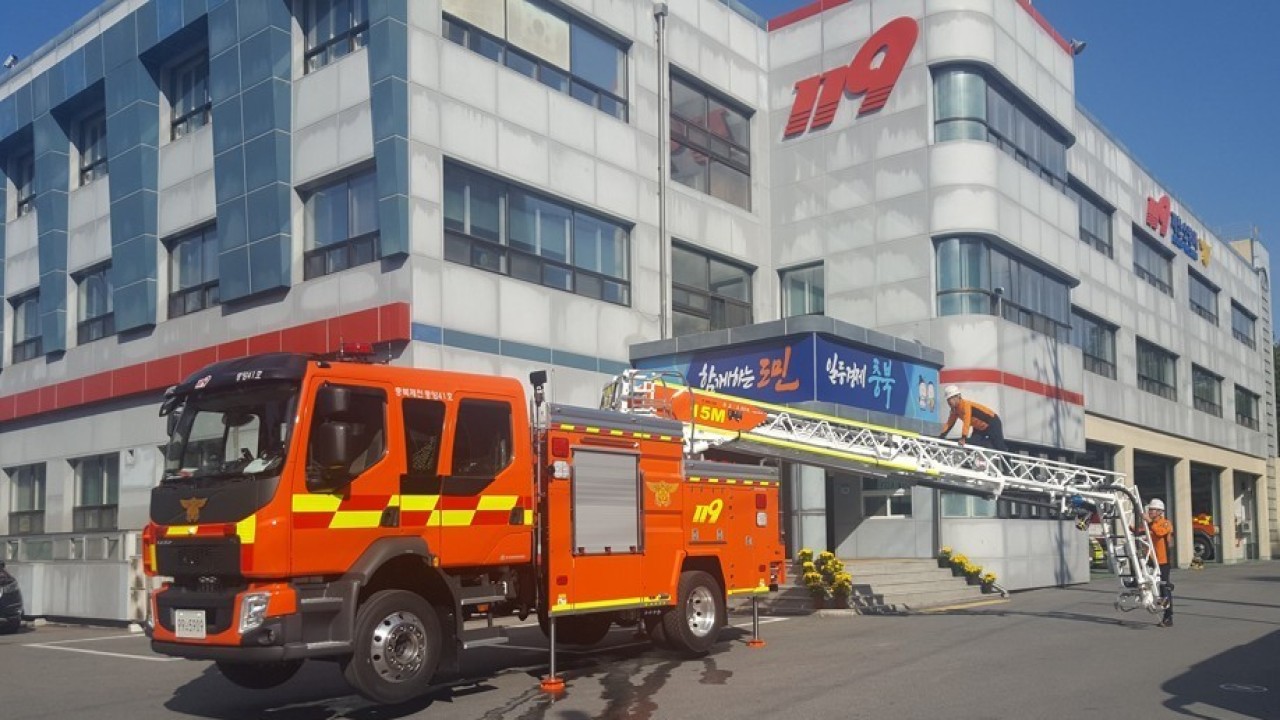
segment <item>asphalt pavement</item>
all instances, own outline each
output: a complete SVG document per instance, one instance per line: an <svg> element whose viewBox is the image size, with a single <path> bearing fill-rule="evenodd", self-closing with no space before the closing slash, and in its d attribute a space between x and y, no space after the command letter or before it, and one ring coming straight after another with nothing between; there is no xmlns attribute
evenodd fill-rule
<svg viewBox="0 0 1280 720"><path fill-rule="evenodd" d="M546 672L545 641L535 626L513 628L511 645L471 651L463 679L404 707L377 707L351 692L335 664L312 662L285 685L269 691L245 691L225 681L211 664L152 655L145 638L120 628L44 625L0 638L0 717L10 720L33 718L175 718L310 720L403 718L476 718L486 720L684 719L801 717L820 718L1280 718L1280 562L1263 562L1175 572L1175 627L1161 629L1144 610L1126 614L1115 611L1113 580L1102 576L1085 586L1014 593L1007 602L914 615L764 618L764 649L747 648L749 618L735 616L721 643L705 658L689 661L637 641L631 629L615 629L599 649L559 654L567 691L555 699L538 690L538 678Z"/></svg>

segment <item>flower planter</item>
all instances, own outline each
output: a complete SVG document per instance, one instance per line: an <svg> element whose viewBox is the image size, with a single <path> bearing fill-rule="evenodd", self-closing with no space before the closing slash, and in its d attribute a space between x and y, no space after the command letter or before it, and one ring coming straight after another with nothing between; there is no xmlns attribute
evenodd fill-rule
<svg viewBox="0 0 1280 720"><path fill-rule="evenodd" d="M978 585L982 584L980 578L976 576L966 576L966 580L969 585Z"/></svg>
<svg viewBox="0 0 1280 720"><path fill-rule="evenodd" d="M987 594L991 594L995 592L993 584L988 583L984 583L981 585L982 593Z"/></svg>
<svg viewBox="0 0 1280 720"><path fill-rule="evenodd" d="M941 568L946 568L950 567L950 558L941 558L941 557L937 559L938 567Z"/></svg>
<svg viewBox="0 0 1280 720"><path fill-rule="evenodd" d="M825 598L821 596L812 595L811 598L811 605L814 610L819 610L824 608L825 604Z"/></svg>
<svg viewBox="0 0 1280 720"><path fill-rule="evenodd" d="M956 566L952 566L951 569L953 576L959 577L965 575L962 569Z"/></svg>

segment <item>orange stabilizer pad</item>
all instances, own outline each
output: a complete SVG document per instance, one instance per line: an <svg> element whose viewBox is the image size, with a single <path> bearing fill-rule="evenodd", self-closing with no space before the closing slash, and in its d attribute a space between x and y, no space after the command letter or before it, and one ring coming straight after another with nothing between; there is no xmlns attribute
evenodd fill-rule
<svg viewBox="0 0 1280 720"><path fill-rule="evenodd" d="M543 678L540 682L540 688L543 692L554 693L559 693L565 691L565 683L563 679L557 676L550 676Z"/></svg>
<svg viewBox="0 0 1280 720"><path fill-rule="evenodd" d="M746 643L749 648L762 648L766 646L766 642L764 640L757 638L753 638Z"/></svg>

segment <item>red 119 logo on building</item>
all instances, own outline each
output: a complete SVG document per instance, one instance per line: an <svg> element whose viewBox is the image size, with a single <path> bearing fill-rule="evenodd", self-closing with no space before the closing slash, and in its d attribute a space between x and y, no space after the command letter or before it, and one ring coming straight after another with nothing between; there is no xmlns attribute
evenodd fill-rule
<svg viewBox="0 0 1280 720"><path fill-rule="evenodd" d="M889 22L878 30L862 45L849 65L838 67L799 81L795 86L795 97L783 137L790 137L831 125L844 94L864 96L858 110L858 117L877 110L885 105L917 40L918 24L913 18L901 17Z"/></svg>

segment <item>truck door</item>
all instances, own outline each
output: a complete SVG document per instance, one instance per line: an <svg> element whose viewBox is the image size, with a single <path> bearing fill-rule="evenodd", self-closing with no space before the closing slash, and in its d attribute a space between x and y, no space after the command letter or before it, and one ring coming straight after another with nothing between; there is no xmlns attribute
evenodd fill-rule
<svg viewBox="0 0 1280 720"><path fill-rule="evenodd" d="M503 564L529 561L531 556L532 529L526 518L531 505L529 477L531 468L516 466L512 407L508 400L464 396L450 409L454 412L445 438L450 441L449 474L442 479L440 505L442 564L448 566Z"/></svg>
<svg viewBox="0 0 1280 720"><path fill-rule="evenodd" d="M294 530L293 570L295 574L339 573L347 569L376 538L396 533L397 511L392 499L400 493L400 465L388 446L400 447L401 438L390 432L388 396L384 388L352 381L321 381L315 390L307 436L305 469L293 480L292 515ZM327 456L323 446L335 431L340 427L347 457L343 463L326 465L318 460ZM340 402L326 402L325 398L340 397Z"/></svg>
<svg viewBox="0 0 1280 720"><path fill-rule="evenodd" d="M401 402L404 429L406 473L400 479L400 525L408 533L422 534L431 553L439 554L441 547L441 459L446 408L442 401L404 397Z"/></svg>

